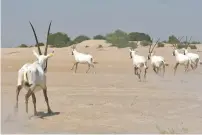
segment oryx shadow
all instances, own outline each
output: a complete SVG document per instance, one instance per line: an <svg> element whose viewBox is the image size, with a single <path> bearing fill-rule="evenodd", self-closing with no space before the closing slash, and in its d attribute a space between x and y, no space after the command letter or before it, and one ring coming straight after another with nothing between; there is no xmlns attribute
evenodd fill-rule
<svg viewBox="0 0 202 135"><path fill-rule="evenodd" d="M43 119L47 117L55 116L60 114L60 112L56 112L48 113L40 111L38 113L37 111L37 116L34 116L34 115L30 117L35 117Z"/></svg>

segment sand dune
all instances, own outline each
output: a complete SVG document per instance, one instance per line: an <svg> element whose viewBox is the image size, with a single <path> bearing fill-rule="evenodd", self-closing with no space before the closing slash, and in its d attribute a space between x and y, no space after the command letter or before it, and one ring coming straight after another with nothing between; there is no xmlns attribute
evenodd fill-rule
<svg viewBox="0 0 202 135"><path fill-rule="evenodd" d="M181 66L177 71L177 75L173 77L173 66L175 63L175 59L172 55L172 49L169 45L163 48L157 48L155 53L165 57L166 61L170 64L166 69L166 73L164 78L158 76L149 68L147 82L138 82L137 77L133 74L132 61L129 56L128 48L119 49L105 45L104 41L100 42L87 41L78 45L78 51L91 53L99 63L94 67L98 74L86 73L87 65L79 65L77 73L75 75L71 69L74 59L71 53L71 47L63 48L50 48L49 53L53 49L55 50L55 56L50 59L47 76L48 94L52 110L58 113L52 116L45 116L46 106L42 92L36 93L37 103L37 109L45 119L36 118L26 119L24 98L25 90L20 93L19 112L18 116L13 116L13 107L15 104L15 92L17 80L17 70L26 62L32 62L36 59L32 54L32 50L37 48L5 48L1 49L1 74L2 78L1 82L2 106L2 132L5 133L94 133L161 133L166 130L173 129L175 133L202 133L202 89L200 84L202 80L202 66L195 70L185 74ZM139 47L138 53L146 56L148 52L148 47ZM31 97L29 103L29 115L33 115L33 107ZM97 49L97 44L104 44L104 49ZM199 50L191 50L198 53L202 56L202 52L197 52ZM87 43L89 48L84 48Z"/></svg>

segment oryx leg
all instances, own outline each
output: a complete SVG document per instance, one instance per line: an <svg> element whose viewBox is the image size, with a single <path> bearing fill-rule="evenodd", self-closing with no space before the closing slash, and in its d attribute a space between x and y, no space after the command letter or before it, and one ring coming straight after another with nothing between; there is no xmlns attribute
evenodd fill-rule
<svg viewBox="0 0 202 135"><path fill-rule="evenodd" d="M137 69L138 69L135 65L134 70L134 74L137 75Z"/></svg>
<svg viewBox="0 0 202 135"><path fill-rule="evenodd" d="M43 89L42 87L44 96L47 106L47 109L49 114L53 112L52 111L50 108L49 102L47 94L47 88L46 85Z"/></svg>
<svg viewBox="0 0 202 135"><path fill-rule="evenodd" d="M18 85L16 89L16 101L15 110L17 113L18 109L18 103L19 99L18 101L20 90L21 92L22 86L23 85Z"/></svg>
<svg viewBox="0 0 202 135"><path fill-rule="evenodd" d="M156 68L153 64L153 71L157 74Z"/></svg>
<svg viewBox="0 0 202 135"><path fill-rule="evenodd" d="M75 69L75 73L76 73L78 65L78 62L76 62L76 63L75 67L76 65Z"/></svg>
<svg viewBox="0 0 202 135"><path fill-rule="evenodd" d="M165 64L163 62L162 66L163 70L162 73L163 78L164 77L165 71Z"/></svg>
<svg viewBox="0 0 202 135"><path fill-rule="evenodd" d="M195 62L195 69L198 67L199 63L199 59L196 59Z"/></svg>
<svg viewBox="0 0 202 135"><path fill-rule="evenodd" d="M90 66L93 67L94 73L95 74L96 73L94 64L92 63L91 62Z"/></svg>
<svg viewBox="0 0 202 135"><path fill-rule="evenodd" d="M180 63L176 63L175 67L174 68L174 76L176 73L177 68L179 64Z"/></svg>
<svg viewBox="0 0 202 135"><path fill-rule="evenodd" d="M88 68L86 72L87 74L90 69L91 66L88 62Z"/></svg>
<svg viewBox="0 0 202 135"><path fill-rule="evenodd" d="M147 62L145 62L144 65L144 79L146 79L147 72L148 66L147 67Z"/></svg>
<svg viewBox="0 0 202 135"><path fill-rule="evenodd" d="M137 69L139 69L139 73L137 73L137 75L140 82L141 80L141 68L141 67Z"/></svg>
<svg viewBox="0 0 202 135"><path fill-rule="evenodd" d="M34 93L32 93L32 99L34 107L34 115L36 116L37 115L36 104L36 97Z"/></svg>
<svg viewBox="0 0 202 135"><path fill-rule="evenodd" d="M144 71L144 79L146 79L147 75L147 69L149 68L145 68Z"/></svg>
<svg viewBox="0 0 202 135"><path fill-rule="evenodd" d="M185 66L185 72L188 72L189 65L193 64L188 61L186 65Z"/></svg>
<svg viewBox="0 0 202 135"><path fill-rule="evenodd" d="M30 96L32 95L35 88L35 86L30 86L32 87L28 87L28 91L25 96L25 100L26 108L26 113L28 113L28 101Z"/></svg>
<svg viewBox="0 0 202 135"><path fill-rule="evenodd" d="M75 62L72 67L71 70L73 70L75 65L76 65L77 62Z"/></svg>
<svg viewBox="0 0 202 135"><path fill-rule="evenodd" d="M156 67L156 71L158 75L159 74L160 68L158 67Z"/></svg>
<svg viewBox="0 0 202 135"><path fill-rule="evenodd" d="M192 63L190 65L192 70L194 70L194 67ZM195 65L195 64L194 63L194 65Z"/></svg>
<svg viewBox="0 0 202 135"><path fill-rule="evenodd" d="M144 79L146 79L147 71L148 67L146 67L144 73Z"/></svg>

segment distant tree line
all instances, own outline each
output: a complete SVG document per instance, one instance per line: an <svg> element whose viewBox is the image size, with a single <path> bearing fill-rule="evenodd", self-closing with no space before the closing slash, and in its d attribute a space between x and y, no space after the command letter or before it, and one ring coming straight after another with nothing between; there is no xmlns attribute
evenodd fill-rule
<svg viewBox="0 0 202 135"><path fill-rule="evenodd" d="M143 46L147 46L151 44L152 42L152 40L149 34L138 32L134 32L128 33L119 29L105 35L96 35L91 38L83 34L76 37L77 38L71 39L68 35L68 34L60 32L52 33L51 32L48 38L48 45L52 45L51 46L60 48L61 47L66 47L70 46L74 44L77 44L86 40L92 39L99 40L106 40L106 42L111 43L113 47L114 46L119 48L123 48L128 47L136 48L138 44L137 43L136 41L140 41L140 44ZM172 35L168 37L168 41L163 41L158 43L158 47L164 47L164 43L179 43L179 40L173 35ZM21 44L21 45L17 47L29 47L29 46L25 44ZM201 42L193 41L192 40L192 44L198 44ZM44 46L44 43L39 43L40 46Z"/></svg>

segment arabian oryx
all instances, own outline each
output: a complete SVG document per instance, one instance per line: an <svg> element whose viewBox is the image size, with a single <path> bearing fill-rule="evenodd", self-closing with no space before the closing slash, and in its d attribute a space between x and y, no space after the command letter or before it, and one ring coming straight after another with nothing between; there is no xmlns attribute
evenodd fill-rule
<svg viewBox="0 0 202 135"><path fill-rule="evenodd" d="M156 74L160 73L159 72L159 69L160 71L162 67L163 69L163 75L164 77L165 70L165 66L167 66L169 65L165 63L164 57L155 55L155 51L154 50L160 39L156 40L158 41L153 45L153 49L152 46L152 44L150 44L148 56L148 60L151 60L151 64L153 69Z"/></svg>
<svg viewBox="0 0 202 135"><path fill-rule="evenodd" d="M140 82L141 80L141 73L143 67L144 69L144 79L146 79L147 69L148 69L147 62L146 58L143 56L138 55L137 52L139 52L131 48L129 49L130 55L130 57L132 60L134 68L134 72L136 76L137 75L139 79ZM139 73L138 71L139 69Z"/></svg>
<svg viewBox="0 0 202 135"><path fill-rule="evenodd" d="M174 69L174 76L176 73L176 71L179 64L182 65L186 66L185 67L185 72L187 72L190 64L191 62L190 58L186 55L179 53L177 49L177 44L173 44L174 49L172 55L175 56L176 62ZM182 38L184 37L179 38L181 39L178 38L180 44Z"/></svg>
<svg viewBox="0 0 202 135"><path fill-rule="evenodd" d="M190 42L192 37L191 36L189 42L187 42L187 35L186 37L186 44L187 44L186 48L182 48L184 55L188 56L190 58L191 62L191 64L190 64L192 69L196 69L198 66L199 64L200 66L200 56L198 54L194 53L192 53L188 52L188 47L190 46Z"/></svg>
<svg viewBox="0 0 202 135"><path fill-rule="evenodd" d="M86 72L87 74L91 67L95 68L94 67L94 64L96 64L98 63L94 61L94 59L92 55L88 54L81 53L76 50L76 46L74 44L72 47L72 55L74 55L75 61L71 69L72 70L73 70L75 66L75 73L76 73L79 62L81 64L88 64L88 68ZM96 73L95 70L94 73Z"/></svg>
<svg viewBox="0 0 202 135"><path fill-rule="evenodd" d="M18 74L17 86L16 93L16 105L15 107L17 112L18 108L18 97L20 92L22 88L24 88L28 91L27 92L25 96L26 109L26 113L28 113L28 100L31 95L32 97L34 108L34 115L37 115L36 104L36 100L35 93L40 90L41 90L42 88L43 92L47 106L48 113L50 113L52 112L50 107L49 104L47 93L46 76L47 68L48 64L48 60L52 55L53 57L54 52L47 54L48 45L47 44L48 40L46 43L44 54L42 54L40 48L38 44L39 44L34 28L31 22L29 22L33 31L35 37L36 43L37 48L38 47L38 55L33 49L33 54L35 55L37 59L35 62L31 63L27 63L25 64L19 69ZM50 32L51 22L50 22L47 35L47 41Z"/></svg>

